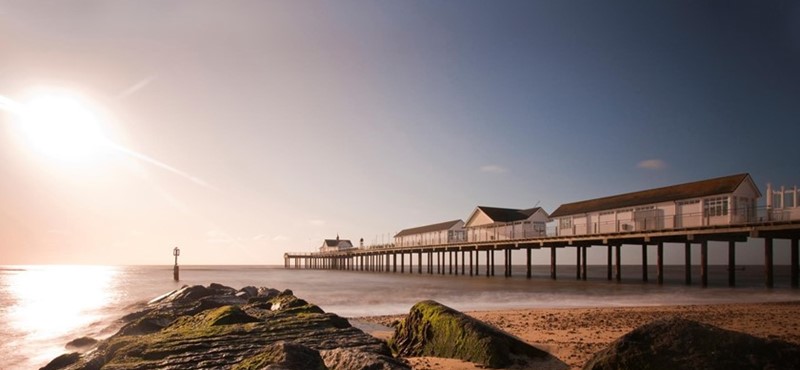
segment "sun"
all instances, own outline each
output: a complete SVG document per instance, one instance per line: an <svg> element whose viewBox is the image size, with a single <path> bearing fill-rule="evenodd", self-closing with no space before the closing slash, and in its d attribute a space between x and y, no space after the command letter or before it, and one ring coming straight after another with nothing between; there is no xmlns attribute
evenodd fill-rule
<svg viewBox="0 0 800 370"><path fill-rule="evenodd" d="M99 154L110 144L102 130L95 111L87 100L76 94L66 91L53 90L38 92L31 95L29 99L22 101L16 110L17 122L20 130L31 147L50 158L68 162L85 162Z"/></svg>

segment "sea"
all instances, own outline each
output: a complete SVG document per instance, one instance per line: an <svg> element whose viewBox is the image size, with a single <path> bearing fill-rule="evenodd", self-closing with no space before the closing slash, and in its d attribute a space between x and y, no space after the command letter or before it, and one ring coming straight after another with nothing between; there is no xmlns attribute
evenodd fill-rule
<svg viewBox="0 0 800 370"><path fill-rule="evenodd" d="M36 265L32 266L0 266L0 369L37 369L66 351L65 345L68 341L85 336L103 340L120 328L119 317L142 308L149 300L185 285L207 285L214 282L237 288L249 286L291 289L295 295L320 306L327 312L333 312L348 318L406 313L413 304L421 300L432 299L462 311L506 309L635 306L794 301L800 300L800 291L790 288L789 266L775 266L775 289L764 288L764 269L760 266L739 266L737 270L737 288L727 288L727 266L710 266L709 288L700 288L699 266L695 266L692 286L685 286L683 266L665 266L665 284L659 286L655 280L655 266L649 268L649 282L643 283L641 266L623 266L621 283L606 281L606 266L588 266L588 281L577 281L575 266L558 266L558 280L549 279L549 266L533 266L533 277L527 280L525 266L514 266L512 277L503 277L502 266L497 266L493 277L485 277L483 268L479 276L437 275L400 273L289 269L278 266L181 266L180 281L173 281L172 266L76 266Z"/></svg>

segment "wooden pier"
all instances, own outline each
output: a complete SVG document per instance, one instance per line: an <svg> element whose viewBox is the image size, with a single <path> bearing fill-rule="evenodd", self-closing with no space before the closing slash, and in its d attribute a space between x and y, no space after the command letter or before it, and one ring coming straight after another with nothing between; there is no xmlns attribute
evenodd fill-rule
<svg viewBox="0 0 800 370"><path fill-rule="evenodd" d="M531 250L550 249L550 279L556 279L558 249L576 248L576 280L587 280L587 248L607 248L607 280L621 281L621 260L622 246L640 246L642 251L642 281L649 281L647 246L656 245L656 283L664 284L663 252L665 243L684 244L685 264L685 285L692 285L692 267L691 252L693 245L700 245L700 283L702 287L708 286L708 241L728 242L728 286L736 286L736 242L746 242L749 238L762 238L764 251L765 285L768 289L774 287L773 240L778 239L790 240L791 288L800 287L800 255L797 250L800 237L800 220L789 221L756 223L744 225L709 226L696 228L659 230L639 232L571 236L557 236L523 239L398 247L392 246L381 248L354 248L342 251L319 253L288 253L284 255L286 269L325 269L372 272L414 273L413 256L417 256L416 273L423 274L423 265L427 274L479 276L481 267L485 265L484 276L495 276L495 253L503 250L504 277L512 276L512 251L526 249L526 278L532 278Z"/></svg>

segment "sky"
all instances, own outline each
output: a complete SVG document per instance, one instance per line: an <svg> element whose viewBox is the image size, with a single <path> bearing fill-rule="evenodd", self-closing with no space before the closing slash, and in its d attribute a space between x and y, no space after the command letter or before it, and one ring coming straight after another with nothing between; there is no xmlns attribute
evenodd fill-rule
<svg viewBox="0 0 800 370"><path fill-rule="evenodd" d="M798 185L800 94L800 4L793 1L336 1L0 1L0 264L172 264L172 247L180 246L182 264L281 264L284 252L312 252L327 238L364 239L366 244L385 242L401 229L467 217L478 205L526 209L538 204L550 213L564 203L733 174L749 172L763 193L767 184ZM71 93L93 115L97 130L115 145L82 158L62 158L32 144L21 131L16 106L43 90ZM536 261L548 263L544 252Z"/></svg>

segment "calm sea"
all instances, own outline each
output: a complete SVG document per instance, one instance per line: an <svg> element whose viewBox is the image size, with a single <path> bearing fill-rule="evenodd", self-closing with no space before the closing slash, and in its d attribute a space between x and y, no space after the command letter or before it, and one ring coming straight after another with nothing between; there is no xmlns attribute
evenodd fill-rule
<svg viewBox="0 0 800 370"><path fill-rule="evenodd" d="M114 325L115 319L138 308L150 299L184 285L219 283L237 288L250 285L293 290L296 295L320 306L327 311L348 317L405 313L416 301L434 299L460 310L484 310L508 308L582 307L784 301L800 299L800 292L789 288L788 267L776 266L776 289L763 289L763 268L752 265L737 273L737 289L726 288L727 276L725 266L711 266L710 289L699 288L699 270L694 272L695 286L687 287L682 284L683 270L681 266L666 266L665 286L655 284L655 268L651 267L649 283L641 283L641 267L623 266L623 283L607 283L605 266L589 266L589 281L575 281L575 266L558 266L559 281L549 280L549 266L534 266L534 279L525 279L525 266L515 266L514 277L504 279L501 266L496 267L496 277L375 273L312 270L286 270L281 267L247 266L182 266L180 283L172 281L172 266L135 266L113 267L91 266L1 266L0 274L0 369L36 369L64 351L64 343L82 336L105 338L119 328Z"/></svg>

